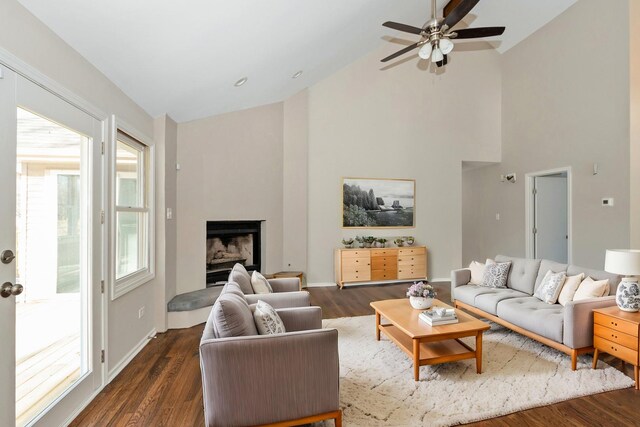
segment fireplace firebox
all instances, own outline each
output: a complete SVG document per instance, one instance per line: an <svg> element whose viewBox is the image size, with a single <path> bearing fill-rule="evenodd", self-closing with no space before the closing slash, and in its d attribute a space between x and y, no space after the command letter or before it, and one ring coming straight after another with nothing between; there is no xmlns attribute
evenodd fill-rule
<svg viewBox="0 0 640 427"><path fill-rule="evenodd" d="M261 220L252 221L207 221L206 229L207 233L206 246L206 286L211 287L220 282L226 282L230 271L236 263L242 264L250 272L255 270L260 271L261 263Z"/></svg>

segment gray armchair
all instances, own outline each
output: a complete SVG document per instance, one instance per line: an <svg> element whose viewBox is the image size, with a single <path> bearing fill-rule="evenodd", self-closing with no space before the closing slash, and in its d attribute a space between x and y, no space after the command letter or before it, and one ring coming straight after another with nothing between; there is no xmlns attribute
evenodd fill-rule
<svg viewBox="0 0 640 427"><path fill-rule="evenodd" d="M281 278L267 279L274 293L266 294L254 294L251 284L251 277L245 268L240 264L236 264L233 268L229 275L228 282L237 283L244 294L246 299L249 304L253 304L257 303L258 299L263 300L275 308L302 307L310 305L310 297L308 292L304 291L300 291L300 282L298 278Z"/></svg>
<svg viewBox="0 0 640 427"><path fill-rule="evenodd" d="M243 312L239 315L235 312L229 320L229 309L225 314L227 318L221 321L215 307L206 324L200 345L200 357L202 377L205 423L207 427L268 425L289 426L299 425L333 418L337 427L341 427L342 413L339 407L339 379L338 332L333 329L322 329L321 311L319 307L277 309L287 331L283 334L267 335L248 335L245 329L244 336L219 338L221 323L235 327L249 319L242 301L234 295L225 297L234 300L235 308Z"/></svg>

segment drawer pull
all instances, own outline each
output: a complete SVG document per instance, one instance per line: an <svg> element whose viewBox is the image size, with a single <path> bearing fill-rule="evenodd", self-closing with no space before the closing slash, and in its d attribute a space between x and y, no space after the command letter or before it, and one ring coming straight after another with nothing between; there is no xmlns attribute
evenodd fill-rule
<svg viewBox="0 0 640 427"><path fill-rule="evenodd" d="M612 350L617 351L617 349L612 346L611 348Z"/></svg>
<svg viewBox="0 0 640 427"><path fill-rule="evenodd" d="M617 323L611 322L612 325L617 326L618 326Z"/></svg>

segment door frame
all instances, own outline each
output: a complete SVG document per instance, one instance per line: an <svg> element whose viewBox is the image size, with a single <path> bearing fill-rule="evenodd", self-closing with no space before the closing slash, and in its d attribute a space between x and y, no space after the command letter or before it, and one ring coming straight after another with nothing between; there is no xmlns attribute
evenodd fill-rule
<svg viewBox="0 0 640 427"><path fill-rule="evenodd" d="M567 256L568 264L572 264L573 253L572 234L573 236L572 211L572 166L568 166L558 168L529 173L525 174L525 232L526 258L533 259L535 252L535 240L533 236L533 230L535 218L535 207L533 190L535 185L535 178L566 173L567 177L567 232L568 236L567 243Z"/></svg>
<svg viewBox="0 0 640 427"><path fill-rule="evenodd" d="M102 123L102 146L108 143L109 115L91 103L87 101L8 51L0 47L0 66L5 67L75 107ZM101 363L102 367L95 367L100 379L100 384L90 396L69 414L63 425L69 425L81 412L104 388L107 384L108 373L106 361ZM93 320L101 323L100 347L107 353L108 300L105 288L107 285L103 285L100 317ZM101 207L95 207L99 210L107 211L108 203L108 175L106 150L104 147L101 162L102 172L100 177L101 181ZM106 283L106 274L108 267L108 237L106 224L103 224L101 235L101 248L102 252L101 261L101 283ZM34 424L42 417L34 418ZM66 396L65 392L61 397Z"/></svg>

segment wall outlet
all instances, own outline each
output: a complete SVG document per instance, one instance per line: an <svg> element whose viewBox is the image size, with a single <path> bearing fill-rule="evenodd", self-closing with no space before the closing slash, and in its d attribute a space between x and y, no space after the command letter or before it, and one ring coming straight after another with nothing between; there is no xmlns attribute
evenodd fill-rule
<svg viewBox="0 0 640 427"><path fill-rule="evenodd" d="M143 306L139 308L138 317L140 319L144 316L145 312L145 307Z"/></svg>
<svg viewBox="0 0 640 427"><path fill-rule="evenodd" d="M602 201L602 206L613 206L614 204L614 199L612 198L603 198Z"/></svg>
<svg viewBox="0 0 640 427"><path fill-rule="evenodd" d="M495 218L496 220L500 220L500 213L496 213Z"/></svg>

